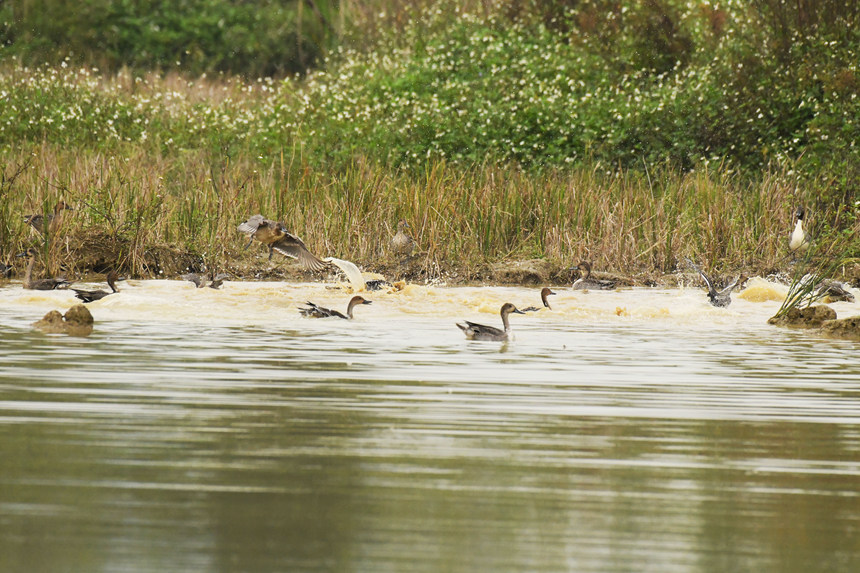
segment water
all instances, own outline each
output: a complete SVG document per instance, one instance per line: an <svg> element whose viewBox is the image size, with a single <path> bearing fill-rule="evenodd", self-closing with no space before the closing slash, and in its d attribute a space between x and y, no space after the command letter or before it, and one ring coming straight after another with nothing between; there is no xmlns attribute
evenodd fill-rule
<svg viewBox="0 0 860 573"><path fill-rule="evenodd" d="M29 326L47 311L71 306L71 292L26 292L13 282L0 290L0 571L142 572L183 571L655 571L860 571L860 369L856 343L766 325L785 289L757 279L728 309L712 309L699 289L575 293L562 287L551 300L554 310L511 317L516 339L506 344L466 341L453 322L464 319L497 325L501 303L540 304L535 289L408 286L404 291L369 295L374 304L357 308L355 321L302 319L294 308L307 299L344 310L348 295L322 284L228 283L219 292L169 280L121 283L122 293L89 305L97 324L89 339L41 335ZM854 304L835 303L841 317L860 311Z"/></svg>

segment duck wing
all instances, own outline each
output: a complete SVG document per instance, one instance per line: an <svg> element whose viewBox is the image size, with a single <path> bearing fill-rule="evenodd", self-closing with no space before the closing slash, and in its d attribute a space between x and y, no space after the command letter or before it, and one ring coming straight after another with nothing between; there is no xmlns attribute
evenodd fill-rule
<svg viewBox="0 0 860 573"><path fill-rule="evenodd" d="M238 231L239 231L248 235L253 235L257 230L265 221L264 217L260 213L251 217L247 220L242 223L237 227Z"/></svg>
<svg viewBox="0 0 860 573"><path fill-rule="evenodd" d="M359 291L366 288L366 283L363 278L362 274L358 267L350 261L345 260L332 257L327 257L323 260L338 267L346 276L355 291Z"/></svg>
<svg viewBox="0 0 860 573"><path fill-rule="evenodd" d="M323 270L327 266L325 262L321 260L309 251L301 239L290 233L286 233L284 236L271 244L272 249L288 257L297 259L304 267L314 271L318 271Z"/></svg>

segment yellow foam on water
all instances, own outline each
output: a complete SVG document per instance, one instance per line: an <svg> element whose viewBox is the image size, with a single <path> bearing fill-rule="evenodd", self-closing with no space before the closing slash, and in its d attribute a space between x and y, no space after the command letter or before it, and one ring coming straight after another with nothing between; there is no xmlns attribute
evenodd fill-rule
<svg viewBox="0 0 860 573"><path fill-rule="evenodd" d="M782 284L770 282L760 277L753 277L748 281L745 289L736 295L738 297L749 302L760 302L775 301L779 302L785 299L788 288Z"/></svg>

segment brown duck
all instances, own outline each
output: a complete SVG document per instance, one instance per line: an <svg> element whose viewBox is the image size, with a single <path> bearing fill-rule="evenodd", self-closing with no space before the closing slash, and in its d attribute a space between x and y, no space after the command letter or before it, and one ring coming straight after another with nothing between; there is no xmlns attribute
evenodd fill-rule
<svg viewBox="0 0 860 573"><path fill-rule="evenodd" d="M71 206L61 200L55 206L52 214L45 214L47 215L38 214L24 215L25 222L34 228L39 234L44 234L46 222L48 230L51 234L55 233L62 223L64 210L74 210Z"/></svg>
<svg viewBox="0 0 860 573"><path fill-rule="evenodd" d="M395 253L403 257L409 257L413 251L415 244L415 242L411 235L406 231L411 228L406 220L401 220L398 224L398 230L391 240L391 247Z"/></svg>
<svg viewBox="0 0 860 573"><path fill-rule="evenodd" d="M23 288L33 290L52 290L67 286L73 282L63 278L48 278L32 280L32 274L38 252L36 249L31 247L25 252L16 256L21 257L27 257L29 259L23 282Z"/></svg>
<svg viewBox="0 0 860 573"><path fill-rule="evenodd" d="M258 214L253 216L238 226L239 231L248 235L250 239L246 249L252 244L253 240L258 240L269 248L269 259L271 259L275 250L288 257L297 259L307 268L316 271L326 268L327 264L310 252L300 238L290 233L282 223L265 219L262 215Z"/></svg>

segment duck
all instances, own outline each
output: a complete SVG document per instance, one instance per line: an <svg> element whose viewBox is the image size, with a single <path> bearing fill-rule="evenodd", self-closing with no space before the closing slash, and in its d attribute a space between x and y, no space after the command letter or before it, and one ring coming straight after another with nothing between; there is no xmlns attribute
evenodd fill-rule
<svg viewBox="0 0 860 573"><path fill-rule="evenodd" d="M794 256L800 254L808 249L810 242L809 236L804 229L803 224L805 213L805 208L801 206L796 209L794 219L795 217L795 226L790 236L789 243L789 249Z"/></svg>
<svg viewBox="0 0 860 573"><path fill-rule="evenodd" d="M76 297L86 303L94 302L112 294L119 292L114 282L125 279L119 277L116 271L112 270L106 274L106 281L111 290L110 292L102 290L92 290L73 289Z"/></svg>
<svg viewBox="0 0 860 573"><path fill-rule="evenodd" d="M855 297L844 284L838 281L830 279L822 279L815 287L813 296L814 300L822 300L827 303L843 301L852 303L855 302Z"/></svg>
<svg viewBox="0 0 860 573"><path fill-rule="evenodd" d="M62 223L64 210L74 210L71 206L61 200L55 206L52 214L33 214L24 216L24 221L32 227L39 233L44 235L46 221L48 230L51 234L55 233Z"/></svg>
<svg viewBox="0 0 860 573"><path fill-rule="evenodd" d="M10 278L12 274L13 270L13 266L4 263L0 263L0 278Z"/></svg>
<svg viewBox="0 0 860 573"><path fill-rule="evenodd" d="M552 310L550 305L547 299L548 296L557 294L547 287L542 288L540 295L543 305L543 307L549 310ZM533 312L541 310L541 307L530 306L521 310L524 312Z"/></svg>
<svg viewBox="0 0 860 573"><path fill-rule="evenodd" d="M196 288L202 288L206 286L207 279L204 274L196 273L188 273L181 275L181 278L195 284ZM219 273L213 277L208 287L214 289L219 289L222 285L224 280L230 279L230 275L227 273Z"/></svg>
<svg viewBox="0 0 860 573"><path fill-rule="evenodd" d="M509 315L513 313L520 314L525 314L523 310L518 310L514 304L507 302L501 306L500 313L504 329L499 328L466 321L462 324L456 322L456 326L462 330L468 339L473 340L500 341L507 341L511 333L509 321Z"/></svg>
<svg viewBox="0 0 860 573"><path fill-rule="evenodd" d="M391 238L391 245L392 249L396 254L406 258L408 258L414 250L415 242L413 238L407 231L411 227L405 219L400 221L399 220L397 233Z"/></svg>
<svg viewBox="0 0 860 573"><path fill-rule="evenodd" d="M218 289L222 286L224 281L230 279L230 275L227 273L220 273L213 276L212 280L208 286L212 289Z"/></svg>
<svg viewBox="0 0 860 573"><path fill-rule="evenodd" d="M251 238L245 248L249 248L255 239L267 246L269 250L269 260L271 260L275 250L288 257L296 259L306 268L315 271L323 270L327 267L326 263L310 252L301 239L287 230L283 223L266 219L261 214L257 214L240 224L237 229Z"/></svg>
<svg viewBox="0 0 860 573"><path fill-rule="evenodd" d="M27 257L29 259L23 282L23 288L31 290L52 290L70 285L72 281L62 278L47 278L32 280L32 274L38 252L36 249L31 247L24 252L17 255L19 257Z"/></svg>
<svg viewBox="0 0 860 573"><path fill-rule="evenodd" d="M568 270L579 270L583 273L572 285L573 290L608 290L615 289L617 284L616 281L608 280L603 280L593 279L590 277L592 269L591 264L587 261L581 261L579 264Z"/></svg>
<svg viewBox="0 0 860 573"><path fill-rule="evenodd" d="M711 305L720 308L728 307L731 303L731 295L732 291L746 280L746 277L742 274L734 281L721 290L717 291L712 280L699 266L694 263L690 259L686 259L688 264L703 278L709 291L707 296Z"/></svg>
<svg viewBox="0 0 860 573"><path fill-rule="evenodd" d="M347 309L347 314L345 315L336 310L322 307L310 301L306 302L309 307L300 307L298 310L303 316L313 318L324 318L337 317L343 319L353 319L353 308L358 305L368 305L373 302L365 299L361 296L357 295L350 299Z"/></svg>

